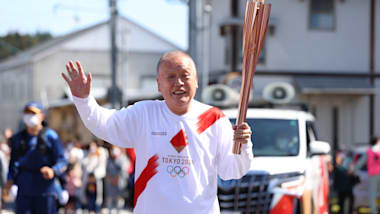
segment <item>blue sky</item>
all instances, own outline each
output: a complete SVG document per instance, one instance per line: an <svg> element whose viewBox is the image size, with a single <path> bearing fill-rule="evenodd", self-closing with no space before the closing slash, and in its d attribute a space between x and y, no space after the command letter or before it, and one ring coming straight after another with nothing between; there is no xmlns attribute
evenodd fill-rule
<svg viewBox="0 0 380 214"><path fill-rule="evenodd" d="M0 0L2 4L0 8L0 35L4 35L8 33L17 31L23 33L50 32L55 36L64 35L72 32L98 23L109 19L108 0ZM127 17L180 46L187 49L188 37L188 15L187 6L179 1L175 0L118 0L118 6L120 14Z"/></svg>

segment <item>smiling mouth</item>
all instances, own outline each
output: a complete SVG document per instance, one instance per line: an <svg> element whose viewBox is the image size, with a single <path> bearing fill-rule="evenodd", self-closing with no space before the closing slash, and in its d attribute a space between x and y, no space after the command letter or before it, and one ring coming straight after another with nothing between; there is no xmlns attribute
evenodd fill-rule
<svg viewBox="0 0 380 214"><path fill-rule="evenodd" d="M187 92L183 91L177 91L173 92L173 95L183 95Z"/></svg>

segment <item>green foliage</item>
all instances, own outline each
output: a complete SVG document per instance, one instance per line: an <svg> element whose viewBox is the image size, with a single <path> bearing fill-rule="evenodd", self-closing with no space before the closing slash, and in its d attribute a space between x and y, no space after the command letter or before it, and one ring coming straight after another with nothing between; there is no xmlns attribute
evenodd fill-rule
<svg viewBox="0 0 380 214"><path fill-rule="evenodd" d="M39 32L33 35L29 34L21 34L17 32L11 32L13 33L8 33L7 35L0 37L0 60L4 59L10 56L14 55L18 52L32 47L52 38L52 35L49 33L41 33Z"/></svg>

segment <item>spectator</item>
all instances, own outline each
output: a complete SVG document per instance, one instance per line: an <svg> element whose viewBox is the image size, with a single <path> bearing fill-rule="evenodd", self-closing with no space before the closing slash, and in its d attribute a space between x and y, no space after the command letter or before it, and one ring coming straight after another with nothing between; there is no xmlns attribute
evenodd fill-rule
<svg viewBox="0 0 380 214"><path fill-rule="evenodd" d="M369 187L370 201L369 201L371 212L372 214L376 214L378 213L378 209L376 201L377 199L377 194L380 190L380 138L375 136L371 139L370 144L370 148L368 148L366 155L363 155L358 161L354 168L354 172L360 169L365 164L367 164L368 173L369 177Z"/></svg>
<svg viewBox="0 0 380 214"><path fill-rule="evenodd" d="M131 208L133 207L134 203L134 189L135 173L135 169L136 155L133 148L127 148L126 151L127 156L130 162L131 163L129 168L128 169L128 176L127 191L128 193L126 199L126 207Z"/></svg>
<svg viewBox="0 0 380 214"><path fill-rule="evenodd" d="M87 179L92 176L88 176L92 173L95 177L96 191L97 191L96 204L98 208L101 208L103 201L103 180L101 180L105 177L106 173L106 165L107 155L105 151L104 153L104 150L99 148L96 142L91 142L89 145L89 149L87 155L83 160L82 164L82 168L83 176L82 174L83 182L84 186L82 186L82 197L86 192L86 186L88 182ZM85 199L84 197L81 198ZM87 203L87 201L84 202Z"/></svg>
<svg viewBox="0 0 380 214"><path fill-rule="evenodd" d="M124 204L124 200L123 197L125 194L128 178L127 168L129 167L130 163L127 158L125 154L122 152L120 148L116 146L112 146L110 152L110 157L107 161L107 172L105 185L106 195L106 203L107 207L111 213L119 213L120 208L122 208Z"/></svg>
<svg viewBox="0 0 380 214"><path fill-rule="evenodd" d="M73 213L79 208L80 202L80 191L82 184L82 172L80 164L77 162L70 162L67 172L66 181L67 181L66 186L69 196L69 200L66 206L65 207L66 211L68 214Z"/></svg>
<svg viewBox="0 0 380 214"><path fill-rule="evenodd" d="M355 199L353 193L353 188L356 183L354 182L352 169L348 168L347 168L342 164L345 160L345 155L341 152L337 152L336 157L336 166L333 171L333 178L334 190L336 191L338 199L339 211L340 214L352 214L353 212L354 201ZM346 210L345 206L347 199L348 201L348 210Z"/></svg>
<svg viewBox="0 0 380 214"><path fill-rule="evenodd" d="M26 128L12 136L10 140L11 146L11 157L9 167L9 172L7 188L10 188L13 183L18 186L18 190L16 200L16 214L36 213L41 214L51 214L56 213L56 189L54 183L54 179L64 173L66 169L67 163L65 159L61 142L56 132L42 125L45 117L43 108L41 104L36 102L30 102L25 105L23 118Z"/></svg>
<svg viewBox="0 0 380 214"><path fill-rule="evenodd" d="M72 146L69 152L70 159L73 159L72 162L76 162L81 163L84 158L84 152L80 143L76 142L78 143L75 143L73 147Z"/></svg>
<svg viewBox="0 0 380 214"><path fill-rule="evenodd" d="M0 143L0 150L3 151L9 161L10 157L10 147L9 140L13 134L12 130L10 128L6 128L4 131L3 136L3 138Z"/></svg>
<svg viewBox="0 0 380 214"><path fill-rule="evenodd" d="M98 213L100 206L98 202L97 202L100 195L98 190L98 186L100 186L96 183L100 182L96 180L95 175L94 173L89 173L86 180L85 187L85 195L86 207L90 214L94 213Z"/></svg>

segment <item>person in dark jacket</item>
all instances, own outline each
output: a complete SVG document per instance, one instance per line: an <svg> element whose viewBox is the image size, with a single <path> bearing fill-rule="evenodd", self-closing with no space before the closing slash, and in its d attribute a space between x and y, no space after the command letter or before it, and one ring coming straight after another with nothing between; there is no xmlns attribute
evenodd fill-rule
<svg viewBox="0 0 380 214"><path fill-rule="evenodd" d="M340 208L339 213L342 214L352 214L353 212L353 207L355 198L353 193L353 189L354 187L357 183L355 179L355 176L352 169L353 168L352 164L347 165L346 167L344 163L345 155L341 152L337 152L336 157L336 166L334 169L333 173L334 185L333 185L338 197L338 204ZM347 199L348 201L348 210L345 209L345 203Z"/></svg>
<svg viewBox="0 0 380 214"><path fill-rule="evenodd" d="M52 214L57 212L56 203L57 196L54 181L56 177L62 175L66 169L67 163L65 159L61 142L57 133L53 130L44 126L44 122L45 116L43 108L41 104L37 102L30 102L25 105L24 110L23 120L26 126L23 130L17 133L10 138L11 150L11 156L10 161L7 188L14 184L18 185L18 190L16 200L16 214Z"/></svg>
<svg viewBox="0 0 380 214"><path fill-rule="evenodd" d="M97 204L96 203L98 192L96 191L98 191L97 187L98 187L96 179L94 173L89 173L88 176L87 182L85 188L85 195L87 203L87 210L88 210L90 214L97 213L98 213L99 208Z"/></svg>

